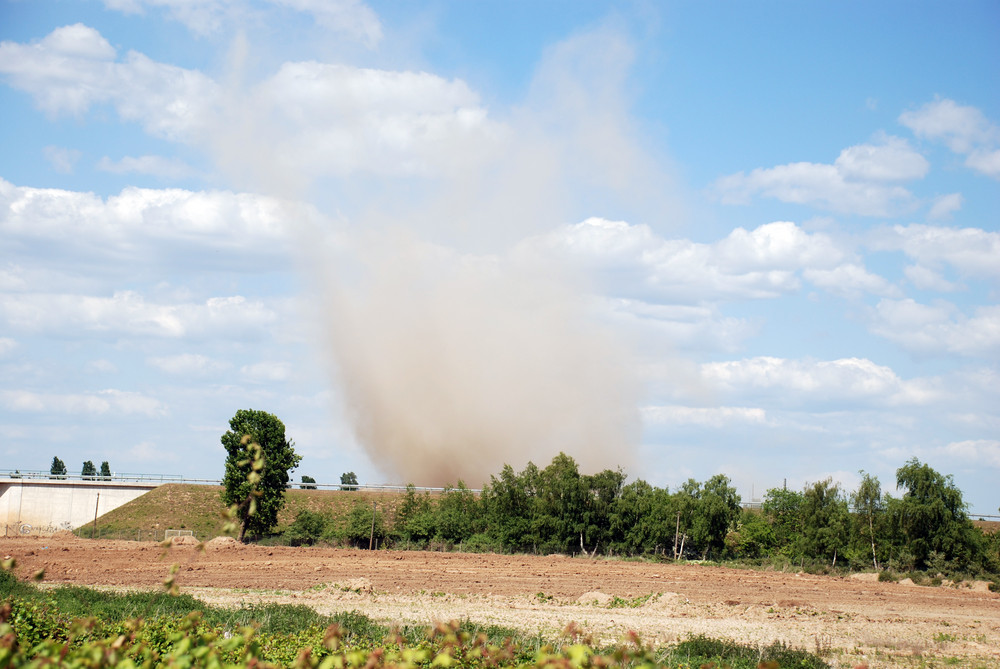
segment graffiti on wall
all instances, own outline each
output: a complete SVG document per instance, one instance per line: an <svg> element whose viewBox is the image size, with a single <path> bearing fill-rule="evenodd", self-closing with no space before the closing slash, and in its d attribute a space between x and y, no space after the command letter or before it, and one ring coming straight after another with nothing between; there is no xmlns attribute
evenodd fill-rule
<svg viewBox="0 0 1000 669"><path fill-rule="evenodd" d="M20 521L12 524L5 524L3 527L3 537L30 536L48 536L61 531L72 531L71 522L65 521L56 525L51 524L41 525L34 525Z"/></svg>

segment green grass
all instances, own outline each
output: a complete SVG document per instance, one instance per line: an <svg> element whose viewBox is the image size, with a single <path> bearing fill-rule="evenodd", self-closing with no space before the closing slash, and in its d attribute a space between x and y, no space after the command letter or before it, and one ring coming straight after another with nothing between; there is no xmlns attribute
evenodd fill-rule
<svg viewBox="0 0 1000 669"><path fill-rule="evenodd" d="M186 484L165 484L99 517L97 521L97 536L125 539L162 540L164 529L190 529L199 540L204 541L222 535L222 513L227 509L221 500L222 486ZM301 510L307 510L329 514L338 522L343 521L358 502L371 506L373 501L377 503L380 511L390 523L405 494L397 492L312 490L289 489L286 493L286 503L278 518L276 533L282 532ZM74 531L80 537L90 537L94 526L87 524Z"/></svg>
<svg viewBox="0 0 1000 669"><path fill-rule="evenodd" d="M231 608L208 606L187 595L170 595L159 592L112 593L71 586L43 589L17 580L10 572L0 571L0 599L12 604L10 622L21 643L37 649L51 642L68 649L99 645L135 629L133 620L144 620L136 638L161 655L172 652L186 633L203 651L215 639L230 639L248 627L254 627L258 658L288 666L305 647L317 657L329 653L329 631L336 628L339 642L349 653L429 652L422 664L444 652L455 654L455 666L483 666L479 653L493 653L506 664L541 666L547 658L562 666L577 653L598 654L627 666L643 659L665 667L726 666L736 669L755 669L761 661L788 669L828 669L828 665L814 654L777 644L761 648L701 636L657 649L634 646L589 647L587 640L570 637L555 641L510 628L464 621L455 627L440 625L431 628L416 625L393 630L354 610L326 617L303 605L262 604ZM82 618L95 620L81 627L73 621Z"/></svg>

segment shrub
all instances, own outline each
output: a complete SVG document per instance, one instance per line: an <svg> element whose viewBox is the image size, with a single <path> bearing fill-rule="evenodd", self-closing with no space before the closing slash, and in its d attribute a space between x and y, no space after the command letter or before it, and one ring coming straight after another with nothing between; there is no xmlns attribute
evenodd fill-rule
<svg viewBox="0 0 1000 669"><path fill-rule="evenodd" d="M328 527L332 522L332 518L326 514L302 509L284 532L284 537L291 546L306 545L312 545L321 539L326 532Z"/></svg>
<svg viewBox="0 0 1000 669"><path fill-rule="evenodd" d="M469 537L462 545L462 549L467 552L476 553L503 553L501 545L487 534L483 533L477 533Z"/></svg>

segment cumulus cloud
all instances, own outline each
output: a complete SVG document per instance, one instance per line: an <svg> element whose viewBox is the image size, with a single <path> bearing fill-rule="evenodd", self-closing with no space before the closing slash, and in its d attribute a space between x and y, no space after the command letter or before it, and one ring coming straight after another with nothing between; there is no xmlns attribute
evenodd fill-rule
<svg viewBox="0 0 1000 669"><path fill-rule="evenodd" d="M578 224L564 227L547 235L530 239L521 246L521 253L550 253L602 276L612 292L651 301L673 301L683 303L718 300L772 298L800 290L802 277L829 291L852 296L864 293L892 295L896 290L883 279L867 271L853 253L829 236L820 232L809 233L792 222L774 222L749 230L739 227L717 242L708 244L682 239L664 239L645 225L591 218Z"/></svg>
<svg viewBox="0 0 1000 669"><path fill-rule="evenodd" d="M190 191L178 189L157 190L128 187L118 195L103 199L91 193L14 186L0 178L0 230L5 238L24 244L28 255L31 247L48 256L63 246L76 247L66 262L93 262L99 258L112 258L126 267L132 258L140 258L146 264L167 256L191 264L204 257L216 267L228 257L233 268L254 271L287 264L290 247L290 226L297 223L296 214L307 220L316 216L314 210L264 196L226 191ZM256 258L256 263L247 264L247 256Z"/></svg>
<svg viewBox="0 0 1000 669"><path fill-rule="evenodd" d="M901 250L908 257L929 268L936 268L946 265L962 276L991 278L1000 277L1000 232L989 231L977 228L957 228L913 224L904 226L898 225L877 231L871 236L868 246L876 250Z"/></svg>
<svg viewBox="0 0 1000 669"><path fill-rule="evenodd" d="M966 156L966 165L972 169L993 178L1000 179L1000 127L993 123L976 107L961 105L950 99L936 99L919 108L901 113L899 122L913 131L917 136L944 142L955 153Z"/></svg>
<svg viewBox="0 0 1000 669"><path fill-rule="evenodd" d="M164 337L168 338L216 336L239 339L260 337L277 318L277 313L259 300L248 300L242 296L214 297L202 303L153 303L135 291L120 291L109 297L84 296L72 294L36 294L0 295L0 317L10 328L31 333L51 333L72 330L119 335Z"/></svg>
<svg viewBox="0 0 1000 669"><path fill-rule="evenodd" d="M916 200L908 190L896 183L923 178L929 169L926 159L902 138L882 137L882 143L857 145L844 149L833 164L802 162L752 170L749 174L742 172L719 179L713 186L725 204L740 204L748 202L755 196L771 197L785 202L811 205L840 213L884 217L911 210L916 206Z"/></svg>
<svg viewBox="0 0 1000 669"><path fill-rule="evenodd" d="M38 393L21 390L0 390L0 404L10 411L22 412L62 414L85 414L94 415L117 414L122 415L139 414L149 416L157 416L166 413L166 408L159 400L139 393L109 389L91 393L62 394L46 393Z"/></svg>
<svg viewBox="0 0 1000 669"><path fill-rule="evenodd" d="M940 292L952 292L960 289L961 286L944 278L939 272L922 265L909 265L904 268L904 273L909 282L919 289Z"/></svg>
<svg viewBox="0 0 1000 669"><path fill-rule="evenodd" d="M214 142L224 159L244 160L240 142L246 143L247 132L273 137L274 147L255 142L254 150L271 151L268 160L277 162L277 166L264 165L258 157L247 166L265 171L255 176L262 179L275 170L289 170L311 180L319 174L343 176L359 172L390 176L428 176L453 173L483 160L483 156L493 153L503 131L499 125L491 121L476 95L465 82L418 71L388 71L309 61L287 63L248 94L255 107L252 118L233 110L249 126L236 126L234 135L223 125L216 129L222 136Z"/></svg>
<svg viewBox="0 0 1000 669"><path fill-rule="evenodd" d="M598 298L596 310L621 331L630 333L637 343L645 339L668 343L677 350L698 351L719 350L731 352L741 349L746 339L758 333L760 324L751 320L723 315L716 305L666 304L657 304L638 299L618 298Z"/></svg>
<svg viewBox="0 0 1000 669"><path fill-rule="evenodd" d="M1000 440L980 439L978 440L968 440L948 443L942 450L945 455L964 461L970 464L983 465L993 468L1000 468Z"/></svg>
<svg viewBox="0 0 1000 669"><path fill-rule="evenodd" d="M953 304L944 301L929 306L908 298L899 300L883 299L877 304L872 313L869 326L872 332L898 344L911 352L930 355L955 354L965 356L982 356L993 358L1000 354L1000 306L985 306L976 308L972 316L965 315Z"/></svg>
<svg viewBox="0 0 1000 669"><path fill-rule="evenodd" d="M848 180L863 181L905 181L921 179L929 172L929 163L921 154L913 149L905 139L894 137L885 137L882 144L877 145L867 144L857 145L843 149L834 164L839 174Z"/></svg>
<svg viewBox="0 0 1000 669"><path fill-rule="evenodd" d="M30 94L41 109L53 116L65 113L80 116L95 104L111 103L123 119L141 123L152 135L171 140L193 141L200 135L213 107L218 105L219 88L211 79L198 72L156 62L137 52L129 52L123 62L116 62L117 52L99 32L80 23L56 29L46 37L32 44L0 41L0 73L5 74L13 86Z"/></svg>
<svg viewBox="0 0 1000 669"><path fill-rule="evenodd" d="M740 360L702 364L702 375L707 381L726 393L748 393L764 391L776 391L780 396L794 398L791 402L810 401L850 403L859 402L880 404L884 406L923 405L935 399L936 393L929 383L921 381L904 381L891 368L877 364L868 359L850 358L831 360L797 360L762 356Z"/></svg>

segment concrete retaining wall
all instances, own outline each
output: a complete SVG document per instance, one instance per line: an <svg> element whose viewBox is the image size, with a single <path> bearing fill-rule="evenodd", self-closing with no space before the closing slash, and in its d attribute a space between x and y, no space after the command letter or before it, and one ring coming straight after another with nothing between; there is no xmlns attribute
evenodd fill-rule
<svg viewBox="0 0 1000 669"><path fill-rule="evenodd" d="M142 483L95 481L32 479L7 479L0 479L0 525L5 535L49 535L61 530L71 530L91 522L98 516L108 512L158 487L159 483Z"/></svg>

